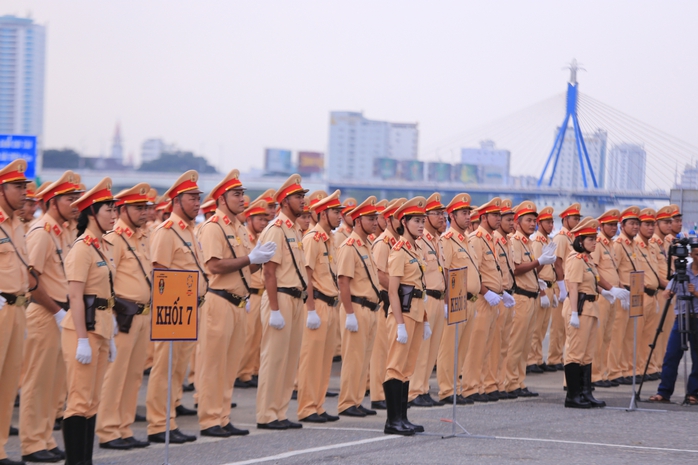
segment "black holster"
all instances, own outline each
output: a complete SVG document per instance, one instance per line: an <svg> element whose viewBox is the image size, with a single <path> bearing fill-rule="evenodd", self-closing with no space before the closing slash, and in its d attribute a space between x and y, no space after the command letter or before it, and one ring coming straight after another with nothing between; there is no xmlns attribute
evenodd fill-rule
<svg viewBox="0 0 698 465"><path fill-rule="evenodd" d="M586 300L587 294L585 293L578 293L577 311L579 316L581 316L583 312L584 305L587 299Z"/></svg>
<svg viewBox="0 0 698 465"><path fill-rule="evenodd" d="M94 331L96 323L96 302L97 298L96 295L84 295L83 299L85 310L85 323L87 331Z"/></svg>
<svg viewBox="0 0 698 465"><path fill-rule="evenodd" d="M379 290L380 300L383 305L383 310L386 318L387 318L389 307L390 306L389 295L387 291L383 290L381 290L380 292Z"/></svg>
<svg viewBox="0 0 698 465"><path fill-rule="evenodd" d="M400 284L398 291L398 295L400 300L402 313L409 313L411 308L411 304L413 297L413 293L415 286Z"/></svg>
<svg viewBox="0 0 698 465"><path fill-rule="evenodd" d="M125 333L129 333L133 320L134 316L139 313L139 307L137 303L117 297L115 297L114 310L116 314L116 319L120 332Z"/></svg>

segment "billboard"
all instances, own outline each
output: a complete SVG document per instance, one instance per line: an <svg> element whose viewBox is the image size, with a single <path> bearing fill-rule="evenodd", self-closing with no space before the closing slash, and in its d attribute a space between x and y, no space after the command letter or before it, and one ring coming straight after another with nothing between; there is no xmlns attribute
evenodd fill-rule
<svg viewBox="0 0 698 465"><path fill-rule="evenodd" d="M456 182L461 182L467 184L478 184L478 168L476 165L464 164L455 164L454 167L454 176L453 180Z"/></svg>
<svg viewBox="0 0 698 465"><path fill-rule="evenodd" d="M27 169L24 175L31 180L36 177L37 149L37 137L25 135L0 134L0 167L3 167L16 159L23 158L27 163Z"/></svg>
<svg viewBox="0 0 698 465"><path fill-rule="evenodd" d="M298 153L298 173L303 176L313 174L322 173L324 169L324 154L317 152L307 152L303 151Z"/></svg>
<svg viewBox="0 0 698 465"><path fill-rule="evenodd" d="M374 177L382 179L393 179L397 177L397 167L398 161L394 159L386 158L375 158L374 161L374 172L373 170Z"/></svg>
<svg viewBox="0 0 698 465"><path fill-rule="evenodd" d="M399 164L400 177L405 180L410 181L424 181L424 162L419 161L415 160L401 160Z"/></svg>
<svg viewBox="0 0 698 465"><path fill-rule="evenodd" d="M430 162L427 166L428 180L435 182L450 182L452 178L452 165L447 163L435 162Z"/></svg>
<svg viewBox="0 0 698 465"><path fill-rule="evenodd" d="M265 171L268 173L281 174L288 175L293 174L293 168L291 158L291 151L283 149L265 149Z"/></svg>

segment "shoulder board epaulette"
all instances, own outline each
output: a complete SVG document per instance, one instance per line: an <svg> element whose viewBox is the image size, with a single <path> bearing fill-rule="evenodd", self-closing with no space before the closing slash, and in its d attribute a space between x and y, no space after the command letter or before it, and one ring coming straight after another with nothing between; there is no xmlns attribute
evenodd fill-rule
<svg viewBox="0 0 698 465"><path fill-rule="evenodd" d="M451 231L448 232L443 235L444 238L449 239L453 236L453 232Z"/></svg>
<svg viewBox="0 0 698 465"><path fill-rule="evenodd" d="M352 238L348 238L350 239L347 239L345 243L350 246L353 245L353 244L355 240Z"/></svg>
<svg viewBox="0 0 698 465"><path fill-rule="evenodd" d="M118 227L114 230L109 232L113 232L119 235L122 235L123 231L124 230L120 227Z"/></svg>
<svg viewBox="0 0 698 465"><path fill-rule="evenodd" d="M218 215L215 215L211 217L209 221L215 223L216 223L220 220L219 219Z"/></svg>
<svg viewBox="0 0 698 465"><path fill-rule="evenodd" d="M273 225L277 227L281 227L283 223L283 222L280 218L276 220L273 224Z"/></svg>
<svg viewBox="0 0 698 465"><path fill-rule="evenodd" d="M597 236L596 241L597 242L602 242L602 240L600 236Z"/></svg>
<svg viewBox="0 0 698 465"><path fill-rule="evenodd" d="M367 238L372 242L375 241L376 237L374 234L370 234Z"/></svg>
<svg viewBox="0 0 698 465"><path fill-rule="evenodd" d="M162 227L165 229L171 229L172 225L174 224L173 221L169 220L167 221L166 221Z"/></svg>
<svg viewBox="0 0 698 465"><path fill-rule="evenodd" d="M318 231L316 231L313 238L316 242L318 242L320 241L322 237L321 238L321 233Z"/></svg>
<svg viewBox="0 0 698 465"><path fill-rule="evenodd" d="M387 244L390 242L390 238L386 235L385 237L384 235L383 242Z"/></svg>
<svg viewBox="0 0 698 465"><path fill-rule="evenodd" d="M403 241L399 241L393 246L393 250L395 250L397 251L401 249L404 244L404 242Z"/></svg>
<svg viewBox="0 0 698 465"><path fill-rule="evenodd" d="M46 232L50 232L51 228L50 224L48 222L46 223L45 223L43 228Z"/></svg>
<svg viewBox="0 0 698 465"><path fill-rule="evenodd" d="M477 231L475 235L477 238L481 238L482 237L482 233L481 231Z"/></svg>
<svg viewBox="0 0 698 465"><path fill-rule="evenodd" d="M583 257L583 254L579 253L574 256L578 259L583 259L584 255Z"/></svg>
<svg viewBox="0 0 698 465"><path fill-rule="evenodd" d="M545 242L545 241L543 237L539 235L538 234L535 238L536 241L539 242Z"/></svg>

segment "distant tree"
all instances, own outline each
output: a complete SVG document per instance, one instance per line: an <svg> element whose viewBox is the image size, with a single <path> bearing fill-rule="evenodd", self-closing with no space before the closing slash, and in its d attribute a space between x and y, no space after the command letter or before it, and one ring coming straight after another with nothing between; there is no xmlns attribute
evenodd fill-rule
<svg viewBox="0 0 698 465"><path fill-rule="evenodd" d="M80 162L80 155L72 149L69 149L50 149L44 150L42 166L44 168L69 169L75 169L79 168Z"/></svg>
<svg viewBox="0 0 698 465"><path fill-rule="evenodd" d="M211 166L204 157L196 156L191 152L187 151L179 151L175 152L163 152L158 159L148 162L143 163L138 169L138 171L153 172L183 172L189 170L197 170L200 174L207 173L217 173L216 167Z"/></svg>

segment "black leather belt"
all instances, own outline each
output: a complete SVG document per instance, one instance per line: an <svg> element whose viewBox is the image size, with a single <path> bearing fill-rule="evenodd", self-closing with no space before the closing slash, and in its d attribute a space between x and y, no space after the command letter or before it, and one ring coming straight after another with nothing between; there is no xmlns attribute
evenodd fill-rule
<svg viewBox="0 0 698 465"><path fill-rule="evenodd" d="M554 282L552 281L544 281L546 284L547 288L552 288L554 284Z"/></svg>
<svg viewBox="0 0 698 465"><path fill-rule="evenodd" d="M244 308L247 302L247 299L236 295L224 290L213 289L209 288L208 292L212 293L218 296L223 298L228 301L235 306L239 308Z"/></svg>
<svg viewBox="0 0 698 465"><path fill-rule="evenodd" d="M516 294L525 296L529 298L534 298L538 297L539 293L534 291L528 291L524 289L516 287L513 292Z"/></svg>
<svg viewBox="0 0 698 465"><path fill-rule="evenodd" d="M8 305L13 305L22 306L27 305L28 301L25 295L16 295L8 293L0 292L0 294L6 301Z"/></svg>
<svg viewBox="0 0 698 465"><path fill-rule="evenodd" d="M657 289L653 289L646 287L644 287L644 293L651 297L655 296L659 291ZM630 290L630 286L624 285L623 286L624 288L629 291Z"/></svg>
<svg viewBox="0 0 698 465"><path fill-rule="evenodd" d="M298 299L303 299L304 302L307 298L307 292L296 288L282 287L277 287L277 292L286 294Z"/></svg>
<svg viewBox="0 0 698 465"><path fill-rule="evenodd" d="M515 289L513 288L509 289L505 289L505 293L506 292L511 295L514 294Z"/></svg>
<svg viewBox="0 0 698 465"><path fill-rule="evenodd" d="M113 299L107 299L96 297L94 300L94 306L96 310L100 310L103 311L113 307Z"/></svg>
<svg viewBox="0 0 698 465"><path fill-rule="evenodd" d="M362 306L367 308L372 311L377 311L379 306L379 304L371 301L365 297L351 296L351 302L356 303Z"/></svg>
<svg viewBox="0 0 698 465"><path fill-rule="evenodd" d="M317 300L320 300L324 302L331 307L335 307L339 305L339 297L331 297L326 295L322 293L316 289L314 289L313 294L313 298Z"/></svg>
<svg viewBox="0 0 698 465"><path fill-rule="evenodd" d="M65 302L54 300L54 301L58 306L64 310L68 311L70 309L70 305L69 301ZM40 305L37 301L32 298L30 301L30 302Z"/></svg>
<svg viewBox="0 0 698 465"><path fill-rule="evenodd" d="M424 293L422 290L418 289L414 289L412 292L412 295L414 298L421 299L424 297Z"/></svg>
<svg viewBox="0 0 698 465"><path fill-rule="evenodd" d="M594 302L598 300L598 294L589 294L579 293L578 296L578 300L582 302Z"/></svg>
<svg viewBox="0 0 698 465"><path fill-rule="evenodd" d="M472 302L473 302L477 301L478 297L478 296L469 292L467 294L467 299Z"/></svg>
<svg viewBox="0 0 698 465"><path fill-rule="evenodd" d="M263 288L249 288L250 295L251 294L259 295L261 296L264 292L265 289Z"/></svg>
<svg viewBox="0 0 698 465"><path fill-rule="evenodd" d="M438 300L443 300L445 297L445 291L443 291L427 289L426 291L426 295Z"/></svg>

